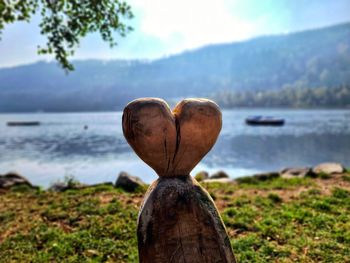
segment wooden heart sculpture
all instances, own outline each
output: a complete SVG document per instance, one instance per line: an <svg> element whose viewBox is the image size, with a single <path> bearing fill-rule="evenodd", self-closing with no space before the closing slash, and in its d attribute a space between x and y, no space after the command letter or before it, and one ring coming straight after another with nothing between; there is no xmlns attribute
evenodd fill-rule
<svg viewBox="0 0 350 263"><path fill-rule="evenodd" d="M128 104L124 110L122 125L124 134L128 142L140 158L155 170L159 176L167 176L188 175L190 172L214 145L222 126L221 113L218 107L214 102L204 99L186 99L177 104L172 112L167 104L164 100L154 98L136 99Z"/></svg>
<svg viewBox="0 0 350 263"><path fill-rule="evenodd" d="M221 113L218 107L214 102L204 99L186 99L177 104L172 112L164 100L153 98L145 98L133 101L127 105L124 111L122 123L124 135L131 146L140 158L155 170L160 177L149 187L145 197L139 214L137 232L138 241L139 259L141 263L183 263L187 262L198 263L232 263L236 262L225 227L210 195L189 175L191 171L213 146L218 136L222 126Z"/></svg>

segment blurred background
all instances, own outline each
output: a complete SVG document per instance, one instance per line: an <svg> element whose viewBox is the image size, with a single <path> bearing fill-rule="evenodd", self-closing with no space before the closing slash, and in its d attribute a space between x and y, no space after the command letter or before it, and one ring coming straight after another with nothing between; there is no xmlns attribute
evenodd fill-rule
<svg viewBox="0 0 350 263"><path fill-rule="evenodd" d="M37 48L47 41L41 30L42 17L35 13L27 23L22 21L7 24L1 32L0 51L0 174L15 170L37 185L46 186L67 176L73 176L83 183L114 181L119 171L127 171L149 182L158 177L132 151L123 136L121 128L122 110L129 101L141 97L162 97L172 106L185 97L207 97L217 102L223 111L223 128L216 145L192 173L204 170L211 172L224 170L233 178L244 175L293 167L311 166L323 162L338 162L350 167L350 0L301 0L289 1L217 0L213 1L185 0L174 1L156 0L129 0L129 4L135 16L126 23L134 28L124 39L116 35L118 45L111 49L98 33L89 34L81 40L74 55L70 57L75 69L70 72L64 71L51 54L37 55ZM269 120L283 120L283 124L278 126L246 125L251 116L264 116ZM38 122L35 126L8 126L9 122Z"/></svg>

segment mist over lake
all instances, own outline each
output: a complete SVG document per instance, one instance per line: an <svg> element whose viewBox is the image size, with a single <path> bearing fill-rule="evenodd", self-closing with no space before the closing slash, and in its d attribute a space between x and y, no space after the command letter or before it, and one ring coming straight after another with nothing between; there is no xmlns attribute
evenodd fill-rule
<svg viewBox="0 0 350 263"><path fill-rule="evenodd" d="M121 126L122 112L108 112L104 113L54 113L0 114L0 174L12 171L16 171L25 176L32 182L46 187L58 180L63 180L65 176L73 176L79 180L89 184L108 181L114 181L120 171L125 171L138 176L147 182L151 182L157 177L154 171L143 163L132 151L123 136ZM218 140L214 147L193 171L192 175L201 170L212 172L224 170L233 178L260 172L278 170L287 167L310 166L322 162L335 161L350 167L350 110L310 110L234 109L223 111L223 127ZM281 127L257 127L247 126L244 121L246 117L259 114L280 117L286 119L286 124ZM42 125L35 127L9 127L5 124L9 121L40 121Z"/></svg>

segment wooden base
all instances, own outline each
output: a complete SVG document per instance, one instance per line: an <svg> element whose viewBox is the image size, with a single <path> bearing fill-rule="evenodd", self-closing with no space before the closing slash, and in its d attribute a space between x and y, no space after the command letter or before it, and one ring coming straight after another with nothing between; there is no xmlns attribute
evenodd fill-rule
<svg viewBox="0 0 350 263"><path fill-rule="evenodd" d="M209 195L194 179L189 176L178 176L176 177L161 177L151 185L146 194L138 219L138 237L139 257L141 263L232 263L236 262L233 254L228 236L224 225L212 199Z"/></svg>

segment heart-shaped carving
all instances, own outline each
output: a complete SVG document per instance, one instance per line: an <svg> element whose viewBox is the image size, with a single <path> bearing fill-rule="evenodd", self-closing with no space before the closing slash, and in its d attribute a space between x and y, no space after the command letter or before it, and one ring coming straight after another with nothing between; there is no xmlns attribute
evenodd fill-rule
<svg viewBox="0 0 350 263"><path fill-rule="evenodd" d="M222 126L222 120L221 113L218 106L212 101L205 99L186 99L177 104L172 112L164 100L155 98L144 98L135 100L129 103L124 110L122 123L124 135L131 146L140 158L155 170L159 176L169 176L188 175L190 172L214 145Z"/></svg>

